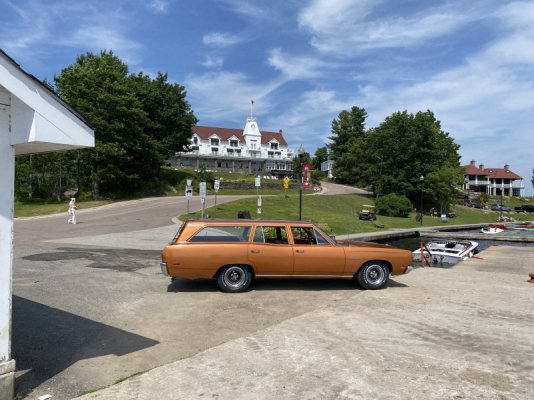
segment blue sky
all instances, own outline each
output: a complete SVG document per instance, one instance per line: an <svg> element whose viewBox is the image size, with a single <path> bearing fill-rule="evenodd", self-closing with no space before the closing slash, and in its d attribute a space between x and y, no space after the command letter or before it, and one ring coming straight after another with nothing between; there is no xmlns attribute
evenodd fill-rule
<svg viewBox="0 0 534 400"><path fill-rule="evenodd" d="M425 1L417 0L144 0L0 0L0 47L37 78L50 80L83 53L112 50L129 65L131 71L154 75L159 71L168 73L170 80L186 87L189 101L201 125L242 128L250 111L250 100L254 100L254 113L262 130L273 131L283 130L290 147L297 149L301 144L310 154L328 142L331 121L343 110L357 105L368 112L367 127L375 127L393 112L406 110L411 113L430 109L461 147L462 165L474 160L489 167L502 167L506 164L522 177L529 196L533 193L531 181L534 160L534 1L478 0Z"/></svg>

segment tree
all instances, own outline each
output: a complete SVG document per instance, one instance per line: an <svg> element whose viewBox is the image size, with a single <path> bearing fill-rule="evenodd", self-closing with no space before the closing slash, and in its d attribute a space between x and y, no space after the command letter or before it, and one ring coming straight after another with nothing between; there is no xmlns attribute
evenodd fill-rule
<svg viewBox="0 0 534 400"><path fill-rule="evenodd" d="M333 142L329 144L335 162L334 171L336 178L342 181L373 188L375 195L394 193L405 195L416 204L421 192L421 175L424 179L425 197L434 200L451 198L441 187L442 183L448 188L457 184L457 176L461 172L458 153L459 147L449 135L441 129L441 124L431 111L419 112L415 115L405 112L396 112L389 116L376 128L365 130L364 125L366 114L363 109L353 107L352 112L342 111L338 119L332 122ZM427 177L433 179L433 173L444 181L434 190Z"/></svg>
<svg viewBox="0 0 534 400"><path fill-rule="evenodd" d="M404 111L395 113L386 118L384 122L374 129L369 131L366 140L366 149L361 163L366 166L365 171L360 173L361 178L369 184L374 183L380 187L382 193L397 193L406 195L412 202L417 203L417 199L420 195L421 175L425 180L425 197L442 198L443 192L435 193L433 188L427 180L428 175L444 169L440 176L447 187L458 185L457 176L462 174L460 164L459 147L447 133L442 131L440 122L436 119L431 111L418 112L415 116Z"/></svg>
<svg viewBox="0 0 534 400"><path fill-rule="evenodd" d="M186 94L182 86L167 82L167 75L160 73L153 81L147 75L128 75L128 66L111 52L104 51L97 55L90 53L79 56L74 64L62 70L55 80L58 93L84 115L95 130L95 148L81 151L83 175L89 177L93 198L98 199L101 193L112 195L132 192L138 189L142 183L158 175L160 166L167 157L187 145L192 134L191 126L197 122L185 98Z"/></svg>
<svg viewBox="0 0 534 400"><path fill-rule="evenodd" d="M302 152L297 155L297 156L293 158L292 163L292 170L299 175L302 174L302 167L305 162L311 163L312 160L310 154L302 149Z"/></svg>
<svg viewBox="0 0 534 400"><path fill-rule="evenodd" d="M448 211L448 206L455 201L458 190L457 188L463 183L463 173L460 168L452 167L444 167L436 171L430 173L425 177L424 186L424 193L440 206L440 215Z"/></svg>
<svg viewBox="0 0 534 400"><path fill-rule="evenodd" d="M320 147L316 149L316 151L312 160L313 168L320 171L321 169L321 164L326 161L327 161L329 156L327 147L325 145L324 147Z"/></svg>
<svg viewBox="0 0 534 400"><path fill-rule="evenodd" d="M147 114L149 122L145 132L155 140L158 152L162 160L166 160L170 156L181 150L188 145L192 134L191 128L197 121L186 98L186 92L183 86L169 83L167 74L161 73L153 80L148 76L141 73L130 76L129 79L134 91L142 104L143 109Z"/></svg>
<svg viewBox="0 0 534 400"><path fill-rule="evenodd" d="M334 176L339 180L343 182L352 183L358 182L359 178L355 173L359 162L360 161L366 134L365 127L365 121L367 117L366 111L362 108L354 106L350 111L345 110L341 111L337 119L332 120L331 129L332 136L328 138L332 141L327 145L330 150L334 163Z"/></svg>

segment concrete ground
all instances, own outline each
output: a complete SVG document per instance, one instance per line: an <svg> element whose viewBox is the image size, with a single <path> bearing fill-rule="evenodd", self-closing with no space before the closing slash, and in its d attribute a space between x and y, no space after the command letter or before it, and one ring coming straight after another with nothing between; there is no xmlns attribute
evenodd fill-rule
<svg viewBox="0 0 534 400"><path fill-rule="evenodd" d="M17 363L17 390L21 398L35 399L49 393L53 399L69 399L86 392L110 386L91 394L87 398L129 399L178 398L382 398L386 399L441 398L527 399L532 397L534 361L532 357L534 284L526 283L528 272L534 272L531 248L492 247L479 255L483 258L470 260L450 269L418 269L408 275L394 278L387 290L361 291L345 281L258 280L247 294L221 294L214 281L171 282L158 271L159 250L177 228L169 223L172 217L185 211L185 199L164 197L80 212L78 226L66 225L66 215L15 221L15 265L13 311L13 353ZM332 185L326 192L345 191ZM218 202L233 200L219 195Z"/></svg>
<svg viewBox="0 0 534 400"><path fill-rule="evenodd" d="M342 291L343 295L326 302L318 300L310 311L285 320L135 377L106 389L83 397L87 399L191 399L198 398L245 399L532 399L534 395L533 319L534 285L526 282L528 273L534 271L531 248L494 246L480 254L481 258L468 260L450 269L428 268L415 270L412 274L398 278L384 291ZM236 296L236 302L255 297L253 292Z"/></svg>

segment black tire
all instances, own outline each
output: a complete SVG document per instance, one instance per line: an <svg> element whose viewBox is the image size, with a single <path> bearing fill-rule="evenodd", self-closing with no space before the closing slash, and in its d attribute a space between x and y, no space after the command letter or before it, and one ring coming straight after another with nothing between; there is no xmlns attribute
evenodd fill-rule
<svg viewBox="0 0 534 400"><path fill-rule="evenodd" d="M233 293L246 291L249 287L252 281L252 274L249 268L245 266L239 265L233 265L222 268L217 275L217 281L219 286L222 291L227 292L231 292Z"/></svg>
<svg viewBox="0 0 534 400"><path fill-rule="evenodd" d="M365 289L375 290L383 288L387 284L389 277L389 269L385 263L377 261L373 261L364 264L359 270L357 274L357 281L360 286Z"/></svg>

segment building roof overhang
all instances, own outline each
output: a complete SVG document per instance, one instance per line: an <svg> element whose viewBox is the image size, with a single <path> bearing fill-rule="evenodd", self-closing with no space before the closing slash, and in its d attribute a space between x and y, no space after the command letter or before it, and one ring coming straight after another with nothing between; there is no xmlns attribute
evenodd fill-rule
<svg viewBox="0 0 534 400"><path fill-rule="evenodd" d="M10 57L0 49L0 102L3 107L9 108L10 117L11 145L15 148L15 155L56 151L90 147L94 147L94 131L86 120L74 109L49 88L32 75L26 72Z"/></svg>

